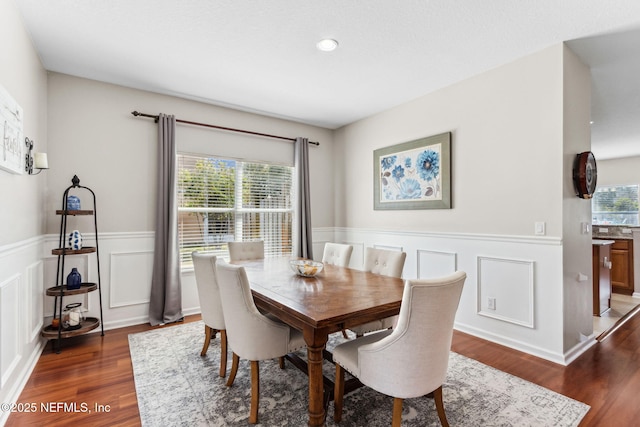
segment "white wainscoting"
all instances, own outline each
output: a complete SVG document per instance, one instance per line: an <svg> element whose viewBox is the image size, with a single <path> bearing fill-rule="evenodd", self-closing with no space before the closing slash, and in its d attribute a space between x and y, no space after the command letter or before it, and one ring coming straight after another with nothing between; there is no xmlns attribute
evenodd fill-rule
<svg viewBox="0 0 640 427"><path fill-rule="evenodd" d="M39 260L27 267L27 279L25 289L26 291L25 300L33 303L27 305L27 312L25 317L27 321L27 332L28 342L35 342L39 337L44 324L43 317L43 296L44 292L43 273L43 261Z"/></svg>
<svg viewBox="0 0 640 427"><path fill-rule="evenodd" d="M43 238L37 237L0 247L0 402L9 403L16 401L43 349L45 342L39 335L43 324L43 258L42 254ZM10 413L3 410L0 414L0 426L5 423Z"/></svg>
<svg viewBox="0 0 640 427"><path fill-rule="evenodd" d="M457 271L457 254L454 252L450 252L431 250L417 249L417 272L416 277L419 279L431 279L451 275Z"/></svg>
<svg viewBox="0 0 640 427"><path fill-rule="evenodd" d="M23 318L20 303L20 284L22 276L17 274L0 283L0 306L2 309L0 313L0 333L2 337L0 349L0 363L2 375L1 376L0 387L4 387L8 380L12 375L17 367L21 357L21 342L24 338L21 330L21 326Z"/></svg>
<svg viewBox="0 0 640 427"><path fill-rule="evenodd" d="M314 230L314 238L320 241L359 242L362 248L373 247L402 248L407 254L403 275L405 279L438 277L450 274L457 270L466 271L467 277L456 318L455 329L561 364L566 364L575 357L575 353L585 351L587 347L569 350L565 353L563 349L563 285L562 244L561 239L552 237L483 235L455 233L399 232L349 228L336 228L332 235L328 229ZM486 298L488 294L495 295L498 308L494 311L486 310ZM352 256L351 267L362 268L364 261Z"/></svg>
<svg viewBox="0 0 640 427"><path fill-rule="evenodd" d="M478 272L477 305L479 314L534 329L534 263L530 261L491 257L478 256ZM489 307L488 298L493 299L495 306Z"/></svg>
<svg viewBox="0 0 640 427"><path fill-rule="evenodd" d="M98 272L97 255L93 253L82 255L67 256L65 260L65 277L73 266L81 272L84 282L98 283L98 273L100 277L104 329L108 330L148 322L148 308L153 262L154 232L99 232L99 243L100 271ZM58 235L49 235L46 240L45 252L49 254L45 260L45 283L55 283L57 256L50 256L51 250L58 245ZM87 316L100 317L99 306L100 295L95 291L88 294L66 298L64 302L82 302ZM53 305L53 298L48 296L45 305L45 314L50 315ZM90 242L96 238L92 233L86 233L82 237ZM97 328L94 332L100 332L101 328Z"/></svg>
<svg viewBox="0 0 640 427"><path fill-rule="evenodd" d="M149 304L150 298L151 284L154 256L153 251L142 251L130 252L112 252L110 255L110 290L109 309L142 304Z"/></svg>

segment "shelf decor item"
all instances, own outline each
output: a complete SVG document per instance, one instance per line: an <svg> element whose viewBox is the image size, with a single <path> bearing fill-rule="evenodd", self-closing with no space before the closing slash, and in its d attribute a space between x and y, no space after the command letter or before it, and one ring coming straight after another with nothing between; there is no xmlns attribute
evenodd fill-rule
<svg viewBox="0 0 640 427"><path fill-rule="evenodd" d="M67 197L67 204L66 206L67 210L80 210L81 208L80 200L77 196L71 195Z"/></svg>
<svg viewBox="0 0 640 427"><path fill-rule="evenodd" d="M67 277L67 288L68 290L72 290L79 289L81 286L82 281L81 276L82 275L78 272L77 268L74 267Z"/></svg>
<svg viewBox="0 0 640 427"><path fill-rule="evenodd" d="M68 236L68 245L70 249L77 250L82 249L82 237L81 233L77 230L73 230Z"/></svg>
<svg viewBox="0 0 640 427"><path fill-rule="evenodd" d="M66 305L62 313L62 325L64 329L69 330L73 330L81 328L82 312L81 303L72 303Z"/></svg>

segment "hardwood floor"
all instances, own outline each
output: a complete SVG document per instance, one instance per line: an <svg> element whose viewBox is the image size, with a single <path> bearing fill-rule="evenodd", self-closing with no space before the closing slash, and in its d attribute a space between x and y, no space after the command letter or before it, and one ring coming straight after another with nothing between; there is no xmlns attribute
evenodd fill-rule
<svg viewBox="0 0 640 427"><path fill-rule="evenodd" d="M5 426L45 425L49 427L73 424L95 426L139 426L140 422L128 344L128 334L153 329L148 325L140 325L106 332L104 338L97 334L72 338L64 341L61 354L52 353L51 344L46 347L17 403L36 403L37 411L30 413L12 413ZM637 396L640 391L640 315L631 318L604 341L595 345L572 364L566 367L455 331L451 350L588 404L592 407L580 426L635 426L640 416L640 407L637 403ZM70 412L71 407L57 406L55 402L77 403L77 412ZM201 316L189 316L184 322L198 321ZM43 411L41 405L49 406L50 412ZM83 402L89 411L83 412ZM103 411L95 411L98 404Z"/></svg>

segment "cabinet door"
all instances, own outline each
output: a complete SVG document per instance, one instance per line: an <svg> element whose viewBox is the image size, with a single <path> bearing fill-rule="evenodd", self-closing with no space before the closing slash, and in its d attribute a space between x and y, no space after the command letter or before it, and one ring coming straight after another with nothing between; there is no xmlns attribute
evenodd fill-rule
<svg viewBox="0 0 640 427"><path fill-rule="evenodd" d="M611 259L612 263L611 278L612 286L616 292L630 295L634 292L633 269L633 255L632 242L629 240L616 240L611 251Z"/></svg>

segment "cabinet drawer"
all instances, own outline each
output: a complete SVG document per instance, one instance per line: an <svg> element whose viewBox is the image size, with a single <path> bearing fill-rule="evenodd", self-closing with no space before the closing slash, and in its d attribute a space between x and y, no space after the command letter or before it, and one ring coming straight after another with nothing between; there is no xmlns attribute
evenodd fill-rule
<svg viewBox="0 0 640 427"><path fill-rule="evenodd" d="M630 240L615 240L612 246L612 249L621 250L629 250L632 241Z"/></svg>

